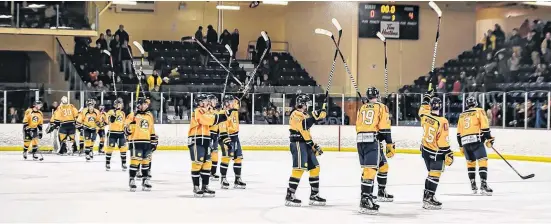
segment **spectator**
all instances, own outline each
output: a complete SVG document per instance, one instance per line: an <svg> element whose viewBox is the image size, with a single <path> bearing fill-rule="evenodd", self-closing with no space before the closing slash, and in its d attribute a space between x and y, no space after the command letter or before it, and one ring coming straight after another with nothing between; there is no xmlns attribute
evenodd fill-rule
<svg viewBox="0 0 551 224"><path fill-rule="evenodd" d="M494 50L496 46L496 36L494 35L492 30L488 30L483 39L482 38L483 49L484 51L489 50Z"/></svg>
<svg viewBox="0 0 551 224"><path fill-rule="evenodd" d="M123 41L129 42L129 35L124 29L124 25L120 24L122 25L119 25L119 29L115 32L115 35L118 35L120 39L121 42L125 42Z"/></svg>
<svg viewBox="0 0 551 224"><path fill-rule="evenodd" d="M101 50L109 49L108 48L107 39L106 41L105 36L103 33L101 33L99 38L96 41L96 47Z"/></svg>
<svg viewBox="0 0 551 224"><path fill-rule="evenodd" d="M508 62L505 58L503 51L498 54L498 62L497 67L499 75L499 76L504 77L508 77L510 76L510 72Z"/></svg>
<svg viewBox="0 0 551 224"><path fill-rule="evenodd" d="M108 92L109 90L109 89L106 85L105 87L103 81L99 80L97 85L96 90L99 92Z"/></svg>
<svg viewBox="0 0 551 224"><path fill-rule="evenodd" d="M237 52L238 51L239 41L239 31L238 29L234 29L234 32L232 33L231 40L231 47L233 52L233 56L235 60Z"/></svg>
<svg viewBox="0 0 551 224"><path fill-rule="evenodd" d="M522 60L523 64L531 64L533 63L531 59L532 52L539 50L537 45L539 45L534 37L535 33L536 32L532 31L528 33L526 37L525 42L524 50L522 56Z"/></svg>
<svg viewBox="0 0 551 224"><path fill-rule="evenodd" d="M264 60L263 61L261 67L260 67L258 72L263 73L270 73L271 68L269 67L271 67L268 60L266 59Z"/></svg>
<svg viewBox="0 0 551 224"><path fill-rule="evenodd" d="M540 55L538 51L533 51L531 54L532 65L535 67L541 63Z"/></svg>
<svg viewBox="0 0 551 224"><path fill-rule="evenodd" d="M551 33L547 32L549 33L546 33L545 38L542 42L541 45L541 50L543 58L546 63L551 63L551 51L550 53L551 47Z"/></svg>
<svg viewBox="0 0 551 224"><path fill-rule="evenodd" d="M280 114L277 110L277 109L271 107L269 108L264 108L264 110L263 114L264 118L268 124L281 124Z"/></svg>
<svg viewBox="0 0 551 224"><path fill-rule="evenodd" d="M528 81L531 82L536 82L541 83L546 79L544 78L549 76L549 73L545 64L540 64L538 65L537 66L535 72L531 75Z"/></svg>
<svg viewBox="0 0 551 224"><path fill-rule="evenodd" d="M437 92L441 93L445 93L447 92L446 85L446 80L442 74L438 74L438 79Z"/></svg>
<svg viewBox="0 0 551 224"><path fill-rule="evenodd" d="M17 112L14 107L10 107L9 110L9 114L7 116L7 123L18 123L19 120L19 116Z"/></svg>
<svg viewBox="0 0 551 224"><path fill-rule="evenodd" d="M217 44L218 42L218 35L216 31L214 30L212 25L208 25L207 30L207 34L206 39L207 37L207 43L213 45Z"/></svg>
<svg viewBox="0 0 551 224"><path fill-rule="evenodd" d="M500 25L499 24L495 24L494 28L493 35L495 35L496 39L496 43L501 46L505 40L505 34L502 29ZM493 49L499 49L499 47L495 48Z"/></svg>
<svg viewBox="0 0 551 224"><path fill-rule="evenodd" d="M273 80L277 79L281 76L281 72L282 68L280 67L282 67L280 62L278 56L274 56L273 59L273 61L271 67L271 71L270 78L271 76Z"/></svg>
<svg viewBox="0 0 551 224"><path fill-rule="evenodd" d="M128 41L123 41L120 48L119 59L122 63L122 70L124 75L132 73L132 52L130 46L128 45Z"/></svg>
<svg viewBox="0 0 551 224"><path fill-rule="evenodd" d="M513 52L512 56L508 59L507 63L509 68L509 75L505 76L505 82L515 82L519 74L520 64L520 57L518 53L519 52Z"/></svg>
<svg viewBox="0 0 551 224"><path fill-rule="evenodd" d="M494 71L494 70L497 66L497 63L494 61L491 53L488 53L486 57L486 64L484 65L484 69L486 73L490 73Z"/></svg>
<svg viewBox="0 0 551 224"><path fill-rule="evenodd" d="M56 110L58 106L59 105L57 101L54 101L52 104L50 109L48 110L51 111L52 111L52 112Z"/></svg>
<svg viewBox="0 0 551 224"><path fill-rule="evenodd" d="M510 38L509 36L509 41L508 41L511 45L512 46L521 46L521 43L522 39L518 32L518 29L516 28L515 27L512 31Z"/></svg>
<svg viewBox="0 0 551 224"><path fill-rule="evenodd" d="M203 42L203 27L201 26L199 26L197 31L196 31L194 36L196 40Z"/></svg>
<svg viewBox="0 0 551 224"><path fill-rule="evenodd" d="M270 86L271 84L269 80L269 77L267 73L264 73L262 76L257 79L257 85L260 86Z"/></svg>
<svg viewBox="0 0 551 224"><path fill-rule="evenodd" d="M202 44L205 45L203 33L203 27L201 26L199 26L197 31L196 31L194 36L196 41L197 41ZM199 49L201 60L201 61L203 65L207 65L208 61L208 57L207 53L203 48Z"/></svg>
<svg viewBox="0 0 551 224"><path fill-rule="evenodd" d="M159 70L157 69L155 70L154 70L152 75L151 75L147 78L147 82L149 91L152 91L155 87L159 87L159 89L162 83L162 80L159 74Z"/></svg>
<svg viewBox="0 0 551 224"><path fill-rule="evenodd" d="M114 39L114 36L112 36L112 31L109 29L106 30L106 35L105 39L107 44L106 45L109 51L111 52L111 46L110 48L111 44L110 46L111 41Z"/></svg>
<svg viewBox="0 0 551 224"><path fill-rule="evenodd" d="M529 33L531 29L530 28L530 21L527 19L525 19L523 23L521 25L518 31L519 31L519 35L522 37L524 37Z"/></svg>
<svg viewBox="0 0 551 224"><path fill-rule="evenodd" d="M463 79L459 79L455 80L455 81L453 85L452 91L452 95L457 96L458 96L460 92L461 94L461 80ZM462 71L460 76L465 76L465 75L464 71Z"/></svg>
<svg viewBox="0 0 551 224"><path fill-rule="evenodd" d="M255 56L253 62L253 63L257 64L260 63L260 59L265 50L267 49L266 54L267 55L269 55L271 47L271 45L270 41L266 42L262 36L259 36L257 40L255 52ZM267 32L266 33L267 35Z"/></svg>
<svg viewBox="0 0 551 224"><path fill-rule="evenodd" d="M225 45L227 44L229 45L231 41L231 35L227 29L225 29L222 34L221 33L219 40L220 38L220 43L221 45Z"/></svg>
<svg viewBox="0 0 551 224"><path fill-rule="evenodd" d="M117 65L120 60L119 61L120 50L121 46L120 39L119 35L115 35L114 39L110 41L109 46L110 44L110 51L112 56L113 62L114 63L113 66Z"/></svg>
<svg viewBox="0 0 551 224"><path fill-rule="evenodd" d="M159 122L159 119L158 114L160 110L161 104L161 94L159 91L159 86L155 86L150 93L151 101L151 110L153 114L154 118L156 122Z"/></svg>

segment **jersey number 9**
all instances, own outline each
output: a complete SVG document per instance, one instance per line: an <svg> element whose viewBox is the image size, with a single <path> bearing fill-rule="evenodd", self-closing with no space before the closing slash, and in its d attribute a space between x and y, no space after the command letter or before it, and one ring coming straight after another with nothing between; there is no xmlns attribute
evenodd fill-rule
<svg viewBox="0 0 551 224"><path fill-rule="evenodd" d="M374 118L374 114L375 114L373 110L369 110L365 111L366 110L362 111L363 121L364 119L364 124L371 125L373 122Z"/></svg>

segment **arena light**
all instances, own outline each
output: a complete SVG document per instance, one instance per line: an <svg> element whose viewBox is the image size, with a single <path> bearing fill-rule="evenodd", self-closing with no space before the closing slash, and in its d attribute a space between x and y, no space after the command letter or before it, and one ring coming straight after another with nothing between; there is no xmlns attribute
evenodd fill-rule
<svg viewBox="0 0 551 224"><path fill-rule="evenodd" d="M12 15L0 15L0 19L7 19L12 18Z"/></svg>
<svg viewBox="0 0 551 224"><path fill-rule="evenodd" d="M112 1L112 4L121 5L137 5L137 2L135 1L128 1L121 0L117 1Z"/></svg>
<svg viewBox="0 0 551 224"><path fill-rule="evenodd" d="M276 5L288 5L288 2L286 1L282 1L271 0L267 1L262 1L263 4Z"/></svg>
<svg viewBox="0 0 551 224"><path fill-rule="evenodd" d="M34 9L43 8L46 6L43 4L30 4L25 8L32 8Z"/></svg>
<svg viewBox="0 0 551 224"><path fill-rule="evenodd" d="M219 10L240 10L240 6L223 5L218 5L215 7Z"/></svg>
<svg viewBox="0 0 551 224"><path fill-rule="evenodd" d="M533 1L531 2L524 2L522 3L528 5L543 6L551 6L551 1Z"/></svg>

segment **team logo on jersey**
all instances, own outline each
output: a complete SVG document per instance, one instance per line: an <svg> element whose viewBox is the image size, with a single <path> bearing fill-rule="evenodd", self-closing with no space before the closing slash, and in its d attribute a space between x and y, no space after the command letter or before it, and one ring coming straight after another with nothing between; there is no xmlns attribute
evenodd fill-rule
<svg viewBox="0 0 551 224"><path fill-rule="evenodd" d="M117 116L116 119L117 122L122 122L123 120L122 116Z"/></svg>
<svg viewBox="0 0 551 224"><path fill-rule="evenodd" d="M93 117L88 117L88 122L94 122L95 120L95 118Z"/></svg>
<svg viewBox="0 0 551 224"><path fill-rule="evenodd" d="M144 129L148 129L149 128L149 124L147 120L144 119L140 121L140 128Z"/></svg>
<svg viewBox="0 0 551 224"><path fill-rule="evenodd" d="M32 119L32 121L36 123L37 121L38 123L38 117L37 116L33 116Z"/></svg>

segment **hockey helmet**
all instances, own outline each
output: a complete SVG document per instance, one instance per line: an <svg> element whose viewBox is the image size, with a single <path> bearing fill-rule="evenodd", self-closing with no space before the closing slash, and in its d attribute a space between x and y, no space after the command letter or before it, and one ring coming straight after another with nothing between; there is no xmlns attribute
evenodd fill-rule
<svg viewBox="0 0 551 224"><path fill-rule="evenodd" d="M142 97L141 97L137 99L135 105L136 103L136 108L141 109L139 110L144 110L142 106L145 105L147 105L148 104L146 99Z"/></svg>
<svg viewBox="0 0 551 224"><path fill-rule="evenodd" d="M41 108L43 104L42 103L42 102L38 100L33 102L33 107L37 107L39 110Z"/></svg>
<svg viewBox="0 0 551 224"><path fill-rule="evenodd" d="M466 100L466 104L467 108L470 108L478 106L478 103L475 97L473 96L469 96Z"/></svg>
<svg viewBox="0 0 551 224"><path fill-rule="evenodd" d="M430 107L432 111L439 111L442 107L442 101L441 99L437 97L433 97L430 101Z"/></svg>
<svg viewBox="0 0 551 224"><path fill-rule="evenodd" d="M105 106L104 105L100 105L99 108L100 111L105 111Z"/></svg>
<svg viewBox="0 0 551 224"><path fill-rule="evenodd" d="M217 103L218 101L218 97L214 94L211 93L207 95L207 99L211 102Z"/></svg>
<svg viewBox="0 0 551 224"><path fill-rule="evenodd" d="M199 106L201 102L204 102L202 101L207 100L207 94L201 93L199 93L194 96L194 104L195 106Z"/></svg>
<svg viewBox="0 0 551 224"><path fill-rule="evenodd" d="M308 95L304 94L299 94L296 98L296 107L300 107L302 108L303 106L307 106L311 101L310 97Z"/></svg>
<svg viewBox="0 0 551 224"><path fill-rule="evenodd" d="M92 99L88 99L86 102L87 106L95 106L95 100L91 98Z"/></svg>
<svg viewBox="0 0 551 224"><path fill-rule="evenodd" d="M114 107L118 109L122 108L123 103L121 99L118 99L114 101Z"/></svg>
<svg viewBox="0 0 551 224"><path fill-rule="evenodd" d="M374 87L369 87L366 92L366 96L368 100L370 100L376 98L378 99L380 95L380 93L378 89Z"/></svg>
<svg viewBox="0 0 551 224"><path fill-rule="evenodd" d="M68 97L67 96L63 96L61 99L61 103L63 104L67 104L68 102Z"/></svg>

